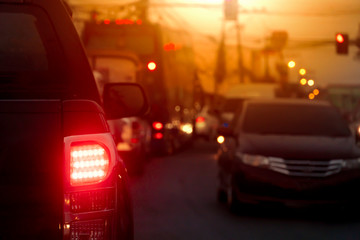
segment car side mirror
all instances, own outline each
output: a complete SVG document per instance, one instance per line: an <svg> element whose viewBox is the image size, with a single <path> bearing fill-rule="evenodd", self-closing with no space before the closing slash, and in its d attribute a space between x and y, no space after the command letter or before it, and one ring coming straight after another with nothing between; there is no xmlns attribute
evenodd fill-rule
<svg viewBox="0 0 360 240"><path fill-rule="evenodd" d="M145 93L143 89L139 84L133 83L109 83L104 86L103 98L103 102L104 110L106 114L108 120L121 118L135 116L142 116L146 114L149 110L149 105Z"/></svg>

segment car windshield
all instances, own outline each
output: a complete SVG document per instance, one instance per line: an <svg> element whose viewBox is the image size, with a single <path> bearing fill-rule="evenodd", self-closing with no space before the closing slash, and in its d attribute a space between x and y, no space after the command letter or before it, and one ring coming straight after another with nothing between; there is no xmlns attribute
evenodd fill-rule
<svg viewBox="0 0 360 240"><path fill-rule="evenodd" d="M328 106L291 104L258 104L249 104L246 110L243 125L243 131L247 133L261 134L302 135L327 136L334 136L345 137L350 135L350 131L341 116L336 109Z"/></svg>

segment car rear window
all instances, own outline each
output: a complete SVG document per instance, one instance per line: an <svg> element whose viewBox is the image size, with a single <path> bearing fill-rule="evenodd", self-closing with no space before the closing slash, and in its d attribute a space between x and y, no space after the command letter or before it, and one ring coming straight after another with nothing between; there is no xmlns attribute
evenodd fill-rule
<svg viewBox="0 0 360 240"><path fill-rule="evenodd" d="M328 136L341 137L350 136L350 130L340 115L335 108L329 106L290 104L263 104L253 103L248 105L245 114L243 126L243 131L247 133L261 134L300 135Z"/></svg>
<svg viewBox="0 0 360 240"><path fill-rule="evenodd" d="M65 91L67 83L64 77L66 73L64 65L65 59L55 33L47 16L41 9L33 6L21 5L2 5L0 13L0 91L2 98L41 98L54 97L53 93Z"/></svg>

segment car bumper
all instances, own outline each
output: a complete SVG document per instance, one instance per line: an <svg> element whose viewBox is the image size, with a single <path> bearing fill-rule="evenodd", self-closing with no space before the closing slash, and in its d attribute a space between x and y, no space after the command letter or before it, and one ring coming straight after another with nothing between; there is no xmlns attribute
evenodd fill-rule
<svg viewBox="0 0 360 240"><path fill-rule="evenodd" d="M259 203L268 202L281 203L290 206L303 206L331 204L350 204L348 203L358 204L360 199L357 193L360 185L360 170L343 171L337 174L331 176L320 178L314 178L294 177L275 172L271 170L253 167L241 164L233 179L236 187L236 193L239 200L244 202L253 203Z"/></svg>

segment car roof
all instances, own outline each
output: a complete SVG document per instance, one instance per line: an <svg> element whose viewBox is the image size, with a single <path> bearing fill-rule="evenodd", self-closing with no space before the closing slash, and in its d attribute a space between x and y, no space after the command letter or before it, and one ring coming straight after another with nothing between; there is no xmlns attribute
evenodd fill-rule
<svg viewBox="0 0 360 240"><path fill-rule="evenodd" d="M310 105L327 106L331 106L331 104L329 102L321 100L298 99L289 98L278 98L274 99L253 99L245 100L245 104L260 104L267 105L265 104L290 105Z"/></svg>

